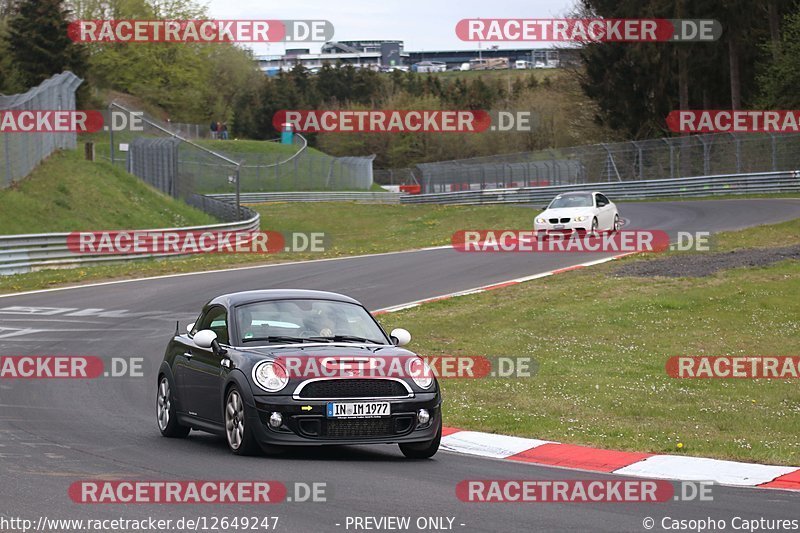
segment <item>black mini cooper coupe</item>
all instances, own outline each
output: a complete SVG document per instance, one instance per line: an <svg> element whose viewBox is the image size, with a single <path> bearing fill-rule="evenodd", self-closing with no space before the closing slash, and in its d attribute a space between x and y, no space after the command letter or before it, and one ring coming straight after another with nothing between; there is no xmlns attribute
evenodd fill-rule
<svg viewBox="0 0 800 533"><path fill-rule="evenodd" d="M259 290L222 295L208 302L184 335L177 331L169 343L157 377L157 423L165 437L186 437L192 429L224 435L232 453L246 455L283 446L308 445L397 443L404 455L410 458L429 458L437 452L442 434L441 397L438 382L425 362L412 352L399 347L411 341L408 331L396 328L389 336L357 300L335 293L301 290Z"/></svg>

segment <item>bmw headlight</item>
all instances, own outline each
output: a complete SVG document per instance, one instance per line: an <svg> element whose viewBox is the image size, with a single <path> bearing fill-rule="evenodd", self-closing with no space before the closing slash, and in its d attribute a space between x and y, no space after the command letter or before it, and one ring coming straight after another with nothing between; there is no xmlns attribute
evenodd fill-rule
<svg viewBox="0 0 800 533"><path fill-rule="evenodd" d="M577 222L581 222L587 219L589 217L585 216L578 216L573 219Z"/></svg>
<svg viewBox="0 0 800 533"><path fill-rule="evenodd" d="M540 218L536 218L536 223L542 224L546 223L546 219L539 217Z"/></svg>
<svg viewBox="0 0 800 533"><path fill-rule="evenodd" d="M257 385L268 392L277 392L283 389L288 383L289 379L286 371L283 366L275 362L269 361L265 361L256 365L253 370L253 378Z"/></svg>
<svg viewBox="0 0 800 533"><path fill-rule="evenodd" d="M434 377L433 371L424 359L420 358L417 365L413 365L413 369L410 373L413 380L416 385L423 389L427 389L432 386Z"/></svg>

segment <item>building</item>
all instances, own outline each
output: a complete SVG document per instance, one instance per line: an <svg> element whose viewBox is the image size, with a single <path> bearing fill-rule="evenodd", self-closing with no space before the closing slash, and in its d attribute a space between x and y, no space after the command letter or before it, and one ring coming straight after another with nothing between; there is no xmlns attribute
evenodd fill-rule
<svg viewBox="0 0 800 533"><path fill-rule="evenodd" d="M314 72L325 64L349 64L357 67L374 69L396 67L407 67L420 63L444 64L448 67L456 67L475 59L508 58L510 66L519 61L524 61L537 68L551 68L560 66L567 57L571 58L576 54L570 50L562 50L546 48L534 49L502 49L496 48L473 50L423 51L405 52L403 40L361 40L359 41L340 41L324 43L319 53L310 53L310 49L287 49L283 55L261 55L255 57L260 69L268 74L274 74L282 70L287 71L299 64Z"/></svg>
<svg viewBox="0 0 800 533"><path fill-rule="evenodd" d="M490 49L438 51L414 51L408 53L409 62L414 63L425 61L444 62L448 67L461 65L478 58L487 60L492 59L507 58L513 66L517 61L527 61L536 66L543 68L551 68L560 66L563 55L571 55L569 51L548 48L532 49L506 49L492 48Z"/></svg>
<svg viewBox="0 0 800 533"><path fill-rule="evenodd" d="M330 42L324 44L319 53L310 53L310 49L287 49L284 55L261 55L255 57L260 69L269 74L284 70L289 70L299 63L311 71L321 68L325 64L348 64L361 68L369 68L376 69L383 67L406 65L408 54L403 51L403 41L391 40L372 40L370 41L352 41Z"/></svg>

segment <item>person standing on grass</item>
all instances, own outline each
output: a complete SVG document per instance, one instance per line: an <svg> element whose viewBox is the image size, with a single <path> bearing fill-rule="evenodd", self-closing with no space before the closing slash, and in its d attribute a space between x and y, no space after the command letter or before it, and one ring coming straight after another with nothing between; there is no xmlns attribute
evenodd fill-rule
<svg viewBox="0 0 800 533"><path fill-rule="evenodd" d="M227 123L225 122L223 122L221 127L222 129L222 139L224 140L228 140L228 130Z"/></svg>
<svg viewBox="0 0 800 533"><path fill-rule="evenodd" d="M214 121L210 122L210 126L211 138L215 140L217 139L217 135L218 129L217 125L218 123Z"/></svg>

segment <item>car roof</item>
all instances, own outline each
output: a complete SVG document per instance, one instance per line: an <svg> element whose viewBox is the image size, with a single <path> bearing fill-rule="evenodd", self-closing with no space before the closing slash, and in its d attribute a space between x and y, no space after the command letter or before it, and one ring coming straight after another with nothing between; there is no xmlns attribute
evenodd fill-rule
<svg viewBox="0 0 800 533"><path fill-rule="evenodd" d="M262 301L292 299L306 299L329 300L356 304L361 305L357 300L341 294L324 291L292 289L267 289L261 290L244 291L226 294L218 296L210 301L207 305L220 304L230 308L231 307L243 304Z"/></svg>
<svg viewBox="0 0 800 533"><path fill-rule="evenodd" d="M574 191L572 192L567 192L558 194L557 196L562 196L560 197L567 196L585 195L598 194L603 194L598 191Z"/></svg>

